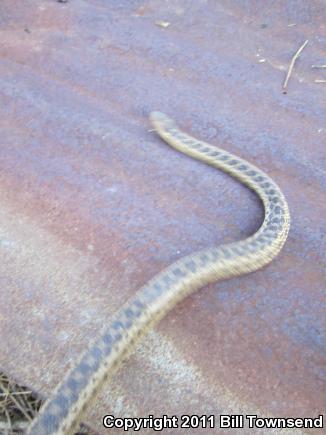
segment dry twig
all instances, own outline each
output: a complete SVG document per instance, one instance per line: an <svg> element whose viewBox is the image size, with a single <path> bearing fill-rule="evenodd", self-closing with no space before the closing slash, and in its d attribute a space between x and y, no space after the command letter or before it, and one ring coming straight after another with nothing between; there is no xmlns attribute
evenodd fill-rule
<svg viewBox="0 0 326 435"><path fill-rule="evenodd" d="M19 385L7 377L4 373L0 372L0 435L16 435L25 433L28 426L39 410L41 405L41 400L27 388ZM80 425L78 432L75 432L75 435L96 435L93 431L84 425Z"/></svg>
<svg viewBox="0 0 326 435"><path fill-rule="evenodd" d="M285 90L286 88L290 77L295 63L297 59L300 55L302 51L307 44L308 42L308 40L306 40L295 53L291 60L287 74L283 84L283 89Z"/></svg>

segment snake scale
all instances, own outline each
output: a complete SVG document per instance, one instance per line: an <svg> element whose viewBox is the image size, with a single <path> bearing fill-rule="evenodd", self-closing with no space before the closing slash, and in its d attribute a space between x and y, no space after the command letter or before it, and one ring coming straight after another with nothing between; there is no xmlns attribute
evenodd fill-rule
<svg viewBox="0 0 326 435"><path fill-rule="evenodd" d="M154 277L118 310L103 333L84 354L79 361L68 373L41 410L39 415L32 423L28 431L29 435L54 435L71 434L78 423L82 414L105 380L112 375L138 339L180 301L199 288L211 283L257 270L266 265L279 253L286 240L290 224L290 217L287 203L280 189L275 182L259 169L246 161L226 151L196 139L181 131L171 119L159 112L151 112L150 120L156 132L166 142L181 152L230 174L257 193L263 203L265 211L265 218L259 230L247 239L233 243L207 249L181 258Z"/></svg>

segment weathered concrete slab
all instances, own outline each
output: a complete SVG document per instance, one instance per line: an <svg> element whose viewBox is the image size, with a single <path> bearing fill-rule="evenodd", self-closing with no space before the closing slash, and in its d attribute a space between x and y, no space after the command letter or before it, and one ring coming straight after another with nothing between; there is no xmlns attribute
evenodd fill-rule
<svg viewBox="0 0 326 435"><path fill-rule="evenodd" d="M269 416L316 417L325 410L325 188L326 86L314 79L326 79L324 71L310 68L314 64L325 64L326 21L324 1L269 1L263 9L258 1L139 1L71 0L65 4L49 0L1 0L0 11L0 309L1 369L46 397L115 310L146 281L177 258L203 248L244 238L257 229L263 217L260 203L252 193L227 176L175 152L149 131L148 113L153 110L165 111L190 133L245 157L269 173L279 183L288 199L292 216L292 226L287 244L278 259L264 271L207 287L181 304L148 337L97 399L85 421L101 432L102 415L130 416L241 413ZM293 72L286 95L282 93L282 84L292 55L307 38L308 42ZM171 24L165 28L159 25L160 20ZM212 428L201 432L214 433Z"/></svg>

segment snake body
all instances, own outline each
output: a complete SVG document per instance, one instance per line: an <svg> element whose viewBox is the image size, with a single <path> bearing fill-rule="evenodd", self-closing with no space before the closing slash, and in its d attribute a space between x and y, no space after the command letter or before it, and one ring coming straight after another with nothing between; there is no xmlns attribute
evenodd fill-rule
<svg viewBox="0 0 326 435"><path fill-rule="evenodd" d="M181 258L154 277L118 310L103 333L83 355L76 366L72 368L43 407L39 415L32 423L28 431L30 435L55 435L71 434L78 423L82 414L105 380L112 375L138 339L180 301L199 288L211 283L257 270L266 265L277 255L286 241L290 224L290 217L287 203L280 189L275 182L259 169L246 161L219 148L198 140L179 130L172 120L160 112L151 112L150 119L155 130L162 139L181 152L230 174L257 193L264 205L265 217L262 225L256 233L245 240L204 250Z"/></svg>

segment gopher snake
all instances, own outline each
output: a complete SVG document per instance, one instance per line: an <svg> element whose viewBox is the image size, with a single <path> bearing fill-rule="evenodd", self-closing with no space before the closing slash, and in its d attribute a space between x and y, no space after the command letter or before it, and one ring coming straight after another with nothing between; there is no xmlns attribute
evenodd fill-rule
<svg viewBox="0 0 326 435"><path fill-rule="evenodd" d="M159 112L152 112L150 116L151 123L158 135L173 147L190 156L222 170L235 177L257 193L265 207L265 220L257 232L245 240L204 250L179 259L153 278L143 287L113 316L109 325L101 336L86 352L57 388L51 398L46 402L39 415L31 425L28 432L31 435L70 434L73 430L89 402L95 395L103 381L116 370L119 364L129 352L135 342L155 323L159 320L182 299L199 288L213 282L254 271L266 265L278 254L286 240L290 224L288 205L278 186L261 170L245 161L223 150L196 139L180 131L171 119Z"/></svg>

